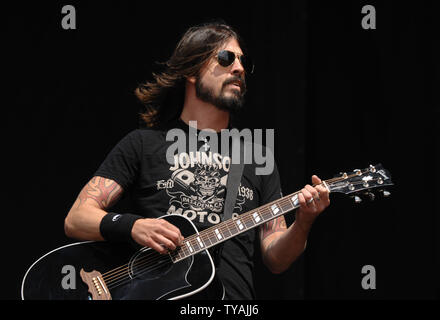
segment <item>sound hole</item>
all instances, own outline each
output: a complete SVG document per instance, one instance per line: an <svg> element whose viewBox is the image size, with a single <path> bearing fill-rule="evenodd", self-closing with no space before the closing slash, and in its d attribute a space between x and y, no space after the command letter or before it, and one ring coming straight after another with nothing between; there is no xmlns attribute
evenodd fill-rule
<svg viewBox="0 0 440 320"><path fill-rule="evenodd" d="M131 259L129 263L129 277L134 278L145 280L155 279L169 272L173 265L171 258L168 254L161 254L149 248L143 248L136 253Z"/></svg>

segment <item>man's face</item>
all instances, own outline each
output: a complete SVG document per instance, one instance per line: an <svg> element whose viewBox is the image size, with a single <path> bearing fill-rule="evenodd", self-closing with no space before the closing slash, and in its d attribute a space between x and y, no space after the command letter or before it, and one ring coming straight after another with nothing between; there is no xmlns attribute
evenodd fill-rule
<svg viewBox="0 0 440 320"><path fill-rule="evenodd" d="M236 39L232 38L223 47L219 48L217 52L221 50L228 50L236 54L236 59L231 65L224 67L219 64L216 56L209 61L205 68L203 68L199 76L196 80L196 96L203 101L210 103L220 109L233 112L240 110L244 102L244 96L246 91L245 76L245 71L238 58L243 53Z"/></svg>

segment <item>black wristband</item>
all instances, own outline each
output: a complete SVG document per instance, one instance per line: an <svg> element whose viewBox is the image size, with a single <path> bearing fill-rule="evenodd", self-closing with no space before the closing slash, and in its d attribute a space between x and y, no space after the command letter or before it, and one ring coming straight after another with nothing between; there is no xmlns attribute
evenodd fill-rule
<svg viewBox="0 0 440 320"><path fill-rule="evenodd" d="M138 215L126 213L125 214L111 213L107 213L102 219L100 225L100 233L104 239L110 242L127 242L127 243L132 241L131 232L133 226L136 220L144 218L144 217Z"/></svg>

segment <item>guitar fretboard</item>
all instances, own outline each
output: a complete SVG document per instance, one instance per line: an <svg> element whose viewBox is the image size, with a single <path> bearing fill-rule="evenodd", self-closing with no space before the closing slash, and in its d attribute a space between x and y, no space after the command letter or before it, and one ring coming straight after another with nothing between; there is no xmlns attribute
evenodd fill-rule
<svg viewBox="0 0 440 320"><path fill-rule="evenodd" d="M237 235L285 214L286 213L299 207L298 192L289 195L225 221L200 232L185 238L181 247L169 253L171 260L175 263L212 247ZM338 192L346 194L352 194L365 190L393 185L391 181L389 172L384 169L381 164L361 170L354 170L351 174L344 173L340 176L324 181L320 184L330 192Z"/></svg>
<svg viewBox="0 0 440 320"><path fill-rule="evenodd" d="M235 218L232 218L202 231L198 233L185 238L181 247L169 253L172 260L175 263L212 247L233 237L285 214L286 213L299 207L298 193L294 193L289 195L257 208L242 214Z"/></svg>

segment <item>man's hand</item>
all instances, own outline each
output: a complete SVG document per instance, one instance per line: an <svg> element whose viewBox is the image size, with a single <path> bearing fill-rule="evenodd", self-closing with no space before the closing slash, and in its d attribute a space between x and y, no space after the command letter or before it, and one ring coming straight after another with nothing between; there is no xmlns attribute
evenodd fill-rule
<svg viewBox="0 0 440 320"><path fill-rule="evenodd" d="M184 238L181 234L179 229L164 219L150 219L138 219L134 224L131 233L133 240L143 246L147 246L162 254L166 254L170 250L174 250L181 245Z"/></svg>
<svg viewBox="0 0 440 320"><path fill-rule="evenodd" d="M329 206L330 202L329 195L329 191L320 183L322 183L321 179L314 175L312 177L312 184L316 186L306 185L298 195L300 206L296 214L296 223L300 225L302 229L306 230L310 229L311 226L316 218L323 210Z"/></svg>

